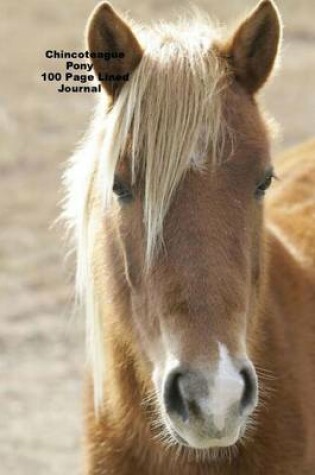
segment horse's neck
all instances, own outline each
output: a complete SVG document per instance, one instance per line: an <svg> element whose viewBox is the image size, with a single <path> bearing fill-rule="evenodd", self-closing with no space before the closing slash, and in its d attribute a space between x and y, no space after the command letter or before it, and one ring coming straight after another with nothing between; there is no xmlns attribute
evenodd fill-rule
<svg viewBox="0 0 315 475"><path fill-rule="evenodd" d="M260 382L260 406L257 413L256 431L254 436L255 444L271 461L266 460L267 466L280 454L285 458L287 453L291 455L287 464L300 463L306 458L306 454L314 449L308 447L308 441L312 438L305 435L305 428L313 416L310 407L314 392L313 373L315 365L312 334L313 310L310 302L314 297L314 279L303 264L299 262L286 244L271 232L267 231L267 240L265 278L260 308L254 337L257 341L255 362ZM287 473L297 473L292 466ZM283 466L287 463L283 459Z"/></svg>
<svg viewBox="0 0 315 475"><path fill-rule="evenodd" d="M257 350L259 357L258 365L281 374L284 366L287 368L289 360L296 357L297 346L302 345L305 354L305 342L303 337L310 323L310 310L305 296L311 295L313 283L310 279L308 271L297 260L288 247L271 231L266 229L266 241L264 279L259 312L257 320L257 326L254 337L257 341Z"/></svg>

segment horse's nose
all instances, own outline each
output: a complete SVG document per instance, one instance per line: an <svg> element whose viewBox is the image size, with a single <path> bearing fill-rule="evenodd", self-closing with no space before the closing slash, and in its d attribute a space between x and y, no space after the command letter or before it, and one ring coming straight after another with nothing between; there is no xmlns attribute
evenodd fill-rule
<svg viewBox="0 0 315 475"><path fill-rule="evenodd" d="M164 401L166 409L169 414L174 414L180 416L185 422L188 418L189 414L188 400L185 393L185 378L187 378L187 372L183 370L178 369L172 371L167 377L164 389Z"/></svg>
<svg viewBox="0 0 315 475"><path fill-rule="evenodd" d="M163 391L164 403L166 411L175 428L183 428L185 432L194 427L203 428L202 432L207 434L208 438L217 440L227 438L231 432L235 433L237 426L238 432L244 418L251 413L257 403L257 378L252 364L248 361L240 370L233 366L220 368L213 373L209 372L188 370L180 367L172 370L166 377ZM178 431L183 435L183 430Z"/></svg>
<svg viewBox="0 0 315 475"><path fill-rule="evenodd" d="M249 412L256 402L257 396L257 383L255 373L251 365L245 365L238 373L226 375L219 375L209 383L209 378L205 378L201 372L193 372L184 370L179 368L174 370L168 375L164 388L164 401L167 412L180 416L185 422L192 412L195 417L199 413L201 417L203 411L215 413L217 409L221 409L225 402L229 401L231 406L233 403L238 405L240 415ZM204 406L208 403L208 407Z"/></svg>
<svg viewBox="0 0 315 475"><path fill-rule="evenodd" d="M258 394L258 386L256 372L251 364L247 364L241 369L240 374L243 379L244 383L244 387L240 404L240 411L242 415L251 412L255 406L257 402Z"/></svg>

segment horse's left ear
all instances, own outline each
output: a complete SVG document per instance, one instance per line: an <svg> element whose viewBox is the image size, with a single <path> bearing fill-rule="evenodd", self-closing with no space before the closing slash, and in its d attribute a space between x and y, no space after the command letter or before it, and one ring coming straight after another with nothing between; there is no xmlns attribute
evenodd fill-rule
<svg viewBox="0 0 315 475"><path fill-rule="evenodd" d="M113 100L116 97L124 83L124 76L131 74L139 64L143 55L143 51L136 37L129 26L118 14L108 2L102 2L95 8L90 17L87 27L87 39L89 51L97 57L92 58L94 69L105 90ZM120 53L122 57L109 59L108 61L97 55L104 52L113 53Z"/></svg>
<svg viewBox="0 0 315 475"><path fill-rule="evenodd" d="M274 3L270 0L262 0L250 15L243 21L227 44L223 48L223 54L227 57L236 80L251 94L256 93L266 81L272 70L277 54L281 36L281 20L277 9Z"/></svg>

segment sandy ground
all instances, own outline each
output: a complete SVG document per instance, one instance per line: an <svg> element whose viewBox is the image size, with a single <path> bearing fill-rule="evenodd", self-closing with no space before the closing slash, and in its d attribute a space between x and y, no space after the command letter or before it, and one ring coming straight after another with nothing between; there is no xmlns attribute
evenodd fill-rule
<svg viewBox="0 0 315 475"><path fill-rule="evenodd" d="M0 57L1 75L0 104L0 198L1 202L0 221L0 400L0 475L57 475L80 473L81 459L80 447L81 425L81 378L84 366L84 342L82 317L72 317L72 262L65 263L63 242L60 229L51 227L59 212L61 174L66 159L86 128L94 97L87 95L59 95L53 85L42 82L40 75L52 65L43 57L46 49L79 49L82 45L82 34L88 14L96 2L77 0L66 2L59 0L24 0L5 0L2 4L0 37L3 51ZM313 25L315 1L279 0L278 4L283 13L285 28L282 68L264 94L264 102L281 125L284 138L274 147L279 149L311 137L315 127L315 33ZM124 1L113 3L123 10L128 10L135 19L152 22L156 18L172 18L186 2L178 0ZM253 0L205 0L196 3L223 21L235 21L243 10L256 4Z"/></svg>

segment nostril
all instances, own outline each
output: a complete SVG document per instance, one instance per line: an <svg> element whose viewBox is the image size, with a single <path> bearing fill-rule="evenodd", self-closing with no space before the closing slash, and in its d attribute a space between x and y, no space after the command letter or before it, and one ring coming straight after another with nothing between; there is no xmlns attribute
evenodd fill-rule
<svg viewBox="0 0 315 475"><path fill-rule="evenodd" d="M240 406L241 404L241 411L243 412L250 408L251 410L255 406L257 395L257 383L254 371L249 367L245 367L239 372L242 377L244 382L244 390L242 396Z"/></svg>
<svg viewBox="0 0 315 475"><path fill-rule="evenodd" d="M170 374L167 379L164 390L164 401L166 408L167 412L179 415L185 422L188 418L188 412L186 404L180 389L180 379L184 376L179 372L177 371Z"/></svg>

